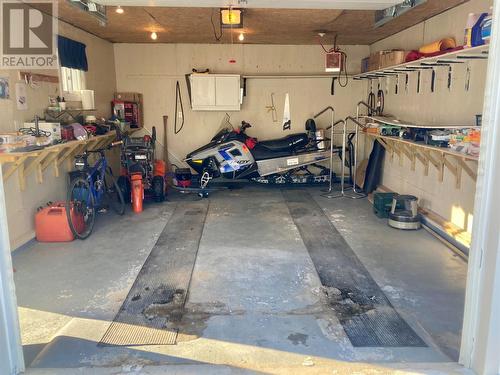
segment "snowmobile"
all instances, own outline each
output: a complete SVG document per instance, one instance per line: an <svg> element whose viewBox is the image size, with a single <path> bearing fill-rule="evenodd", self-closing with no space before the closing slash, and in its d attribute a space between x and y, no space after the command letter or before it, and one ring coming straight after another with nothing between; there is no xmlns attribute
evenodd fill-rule
<svg viewBox="0 0 500 375"><path fill-rule="evenodd" d="M330 150L327 150L322 131L317 131L315 121L310 119L306 122L305 133L292 134L279 139L260 141L247 135L245 131L252 126L244 120L239 128L235 129L228 120L224 121L221 127L209 143L188 154L184 161L199 174L200 188L205 188L212 179L222 177L228 179L246 179L265 184L285 184L324 183L329 182L329 169L319 164L330 159ZM315 174L311 170L314 166L319 172Z"/></svg>

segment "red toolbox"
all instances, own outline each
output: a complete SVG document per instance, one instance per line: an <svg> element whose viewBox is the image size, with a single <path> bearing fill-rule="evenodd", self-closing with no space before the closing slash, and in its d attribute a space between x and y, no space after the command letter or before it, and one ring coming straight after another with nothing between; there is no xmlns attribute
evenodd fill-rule
<svg viewBox="0 0 500 375"><path fill-rule="evenodd" d="M69 226L65 208L66 202L60 201L61 202L49 203L46 207L42 208L36 213L35 220L36 239L41 242L64 242L73 241L74 237ZM77 223L77 228L75 229L79 232L84 226L83 215L75 213L72 209L73 223Z"/></svg>

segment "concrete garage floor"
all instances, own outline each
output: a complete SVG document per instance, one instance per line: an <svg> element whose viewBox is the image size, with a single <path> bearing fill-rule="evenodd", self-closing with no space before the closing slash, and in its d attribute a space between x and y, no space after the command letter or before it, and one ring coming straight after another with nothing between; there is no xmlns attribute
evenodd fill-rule
<svg viewBox="0 0 500 375"><path fill-rule="evenodd" d="M32 242L13 253L15 276L25 355L31 373L56 373L56 369L66 369L61 373L78 373L78 367L93 367L93 373L161 373L162 366L174 373L272 372L331 373L348 373L357 372L385 373L402 369L422 373L438 368L444 373L464 371L453 363L458 357L467 264L426 231L405 232L392 229L373 215L368 200L328 199L320 197L319 189L307 189L351 247L400 314L427 344L427 348L354 348L345 334L334 313L324 302L323 293L317 272L279 189L251 186L240 189L212 194L189 290L185 330L180 331L177 346L97 347L98 343L118 311L144 262L177 205L199 198L172 194L168 203L147 206L140 216L129 213L120 218L110 214L99 217L94 233L88 240L62 244L45 244Z"/></svg>

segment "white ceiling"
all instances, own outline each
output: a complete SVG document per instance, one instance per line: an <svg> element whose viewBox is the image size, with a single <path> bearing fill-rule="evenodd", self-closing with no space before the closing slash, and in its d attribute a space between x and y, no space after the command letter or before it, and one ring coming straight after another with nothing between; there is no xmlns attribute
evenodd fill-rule
<svg viewBox="0 0 500 375"><path fill-rule="evenodd" d="M226 7L230 5L241 8L270 8L293 9L334 9L357 10L373 10L384 9L402 2L404 0L96 0L97 3L110 6L150 6L173 7Z"/></svg>

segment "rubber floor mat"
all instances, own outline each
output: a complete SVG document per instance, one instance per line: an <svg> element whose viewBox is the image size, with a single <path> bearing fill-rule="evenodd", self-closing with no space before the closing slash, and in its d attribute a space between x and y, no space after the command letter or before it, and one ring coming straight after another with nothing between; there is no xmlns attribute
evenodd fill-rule
<svg viewBox="0 0 500 375"><path fill-rule="evenodd" d="M118 313L98 345L113 346L164 345L176 344L178 330L175 326L182 318L191 278L208 209L207 201L183 203L178 205L150 253Z"/></svg>
<svg viewBox="0 0 500 375"><path fill-rule="evenodd" d="M425 343L401 317L393 307L390 302L342 236L333 225L313 198L307 192L299 190L285 190L283 194L294 222L298 229L318 273L326 295L328 303L334 310L344 330L354 347L427 347Z"/></svg>

